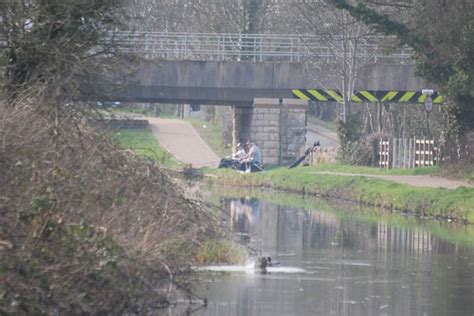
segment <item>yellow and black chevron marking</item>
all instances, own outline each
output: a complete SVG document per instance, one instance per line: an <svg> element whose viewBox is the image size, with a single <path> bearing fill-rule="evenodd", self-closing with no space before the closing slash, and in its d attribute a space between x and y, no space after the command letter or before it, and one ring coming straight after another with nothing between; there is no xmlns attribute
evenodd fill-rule
<svg viewBox="0 0 474 316"><path fill-rule="evenodd" d="M423 95L421 91L380 91L358 90L352 97L352 101L357 103L366 102L372 102L376 103L379 102L402 103L424 103L427 95ZM342 94L339 91L330 89L294 89L292 92L294 96L300 99L305 100L322 101L320 102L329 101L343 102ZM438 104L444 102L444 97L438 94L438 92L434 92L432 96L433 103Z"/></svg>

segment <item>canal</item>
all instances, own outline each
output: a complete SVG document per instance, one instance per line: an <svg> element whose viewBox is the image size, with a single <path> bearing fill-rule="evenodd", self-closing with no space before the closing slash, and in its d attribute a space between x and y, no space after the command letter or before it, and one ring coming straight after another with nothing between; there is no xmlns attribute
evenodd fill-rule
<svg viewBox="0 0 474 316"><path fill-rule="evenodd" d="M427 221L399 215L375 216L352 211L350 206L333 208L321 199L321 207L314 206L305 209L279 205L251 197L236 198L221 198L221 202L228 215L227 224L239 242L252 250L254 256L270 256L275 261L280 261L281 265L265 274L254 270L251 265L211 267L225 272L201 272L202 285L197 291L208 298L208 306L196 311L191 315L399 315L474 315L474 256L473 227L458 224Z"/></svg>

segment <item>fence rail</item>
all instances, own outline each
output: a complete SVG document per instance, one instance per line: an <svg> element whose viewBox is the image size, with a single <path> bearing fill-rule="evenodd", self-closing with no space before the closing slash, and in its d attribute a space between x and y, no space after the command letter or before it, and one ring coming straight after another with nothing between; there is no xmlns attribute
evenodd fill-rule
<svg viewBox="0 0 474 316"><path fill-rule="evenodd" d="M223 60L246 61L278 61L301 62L315 57L330 59L334 58L337 44L329 45L322 39L315 36L305 35L242 34L232 33L203 33L141 32L117 32L110 34L110 38L120 44L125 52L138 52L147 57L186 60ZM412 55L412 49L404 48L391 52L385 52L380 44L385 38L375 36L366 39L364 43L360 43L357 48L356 57L360 58L401 60L408 62Z"/></svg>
<svg viewBox="0 0 474 316"><path fill-rule="evenodd" d="M331 61L337 59L337 54L341 52L342 46L342 40L335 39L330 46L324 39L315 36L306 35L245 34L233 33L186 33L164 32L113 32L108 35L106 42L112 41L120 47L122 52L131 53L138 53L148 58L158 58L176 60L207 60L230 61L248 61L261 62L265 61L280 62L303 62L316 58ZM355 57L374 62L381 60L397 61L403 63L410 63L413 52L412 48L407 47L387 52L380 43L385 41L384 37L374 36L366 38L358 44ZM0 48L6 47L6 43L0 36Z"/></svg>
<svg viewBox="0 0 474 316"><path fill-rule="evenodd" d="M409 139L397 138L382 140L379 143L379 167L387 169L392 168L411 168L433 166L437 164L440 158L439 148L435 146L434 140L430 139L421 139L411 138Z"/></svg>

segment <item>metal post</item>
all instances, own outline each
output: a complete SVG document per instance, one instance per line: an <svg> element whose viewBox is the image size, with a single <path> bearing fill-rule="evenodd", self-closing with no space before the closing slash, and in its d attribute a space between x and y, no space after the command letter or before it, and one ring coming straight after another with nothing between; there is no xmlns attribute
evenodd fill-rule
<svg viewBox="0 0 474 316"><path fill-rule="evenodd" d="M279 134L279 146L278 161L278 165L281 165L282 161L282 130L281 132L282 124L282 116L283 100L281 97L279 100L279 128L278 126L279 131L278 136Z"/></svg>
<svg viewBox="0 0 474 316"><path fill-rule="evenodd" d="M431 138L430 123L429 116L430 112L427 111L426 114L427 134L427 138L429 139Z"/></svg>

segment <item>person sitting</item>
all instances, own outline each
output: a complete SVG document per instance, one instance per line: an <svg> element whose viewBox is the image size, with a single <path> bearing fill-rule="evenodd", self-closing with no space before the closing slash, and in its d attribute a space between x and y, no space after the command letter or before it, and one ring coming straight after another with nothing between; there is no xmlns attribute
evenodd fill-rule
<svg viewBox="0 0 474 316"><path fill-rule="evenodd" d="M261 153L260 149L256 144L249 140L247 143L248 151L246 155L242 160L242 163L244 163L246 168L245 167L246 172L249 172L262 171L261 162Z"/></svg>
<svg viewBox="0 0 474 316"><path fill-rule="evenodd" d="M240 162L246 155L245 149L241 143L238 143L236 147L236 152L231 155L232 159L237 160Z"/></svg>
<svg viewBox="0 0 474 316"><path fill-rule="evenodd" d="M246 153L244 148L241 143L238 143L236 147L236 152L232 153L231 157L222 158L219 164L218 168L230 168L236 170L241 170L241 171L245 170L245 166L241 163L242 159L246 156Z"/></svg>

